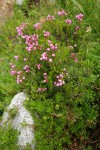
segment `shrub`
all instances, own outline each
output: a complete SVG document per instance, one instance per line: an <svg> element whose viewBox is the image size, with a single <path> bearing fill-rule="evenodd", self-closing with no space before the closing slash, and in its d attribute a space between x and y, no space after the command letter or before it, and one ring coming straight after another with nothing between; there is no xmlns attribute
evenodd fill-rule
<svg viewBox="0 0 100 150"><path fill-rule="evenodd" d="M15 79L17 84L20 84L23 90L29 94L29 100L27 100L26 105L31 112L35 120L35 135L37 143L37 149L42 150L51 150L56 149L60 150L71 149L88 149L92 147L87 147L88 139L91 129L95 128L98 111L98 107L95 101L96 94L94 90L94 86L96 83L97 77L94 73L95 61L90 60L94 57L90 55L91 51L89 51L89 42L91 35L91 28L86 26L84 22L84 15L80 13L76 14L76 16L72 16L69 12L65 12L64 10L60 10L59 12L55 10L55 14L42 18L39 22L35 24L29 23L23 23L18 27L16 28L18 34L17 39L17 43L21 43L21 49L15 54L14 59L10 63L10 73Z"/></svg>

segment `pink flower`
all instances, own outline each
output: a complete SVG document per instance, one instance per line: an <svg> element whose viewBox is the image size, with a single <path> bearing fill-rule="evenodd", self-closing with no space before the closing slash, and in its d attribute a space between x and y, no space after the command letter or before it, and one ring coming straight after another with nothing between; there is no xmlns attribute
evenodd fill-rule
<svg viewBox="0 0 100 150"><path fill-rule="evenodd" d="M25 80L25 76L22 76L22 79Z"/></svg>
<svg viewBox="0 0 100 150"><path fill-rule="evenodd" d="M76 64L78 62L78 58L75 58L74 62L75 60Z"/></svg>
<svg viewBox="0 0 100 150"><path fill-rule="evenodd" d="M54 46L50 40L49 42L50 48L53 50L57 50L58 48L57 44L54 44Z"/></svg>
<svg viewBox="0 0 100 150"><path fill-rule="evenodd" d="M47 31L43 31L45 37L49 37L50 36L50 32Z"/></svg>
<svg viewBox="0 0 100 150"><path fill-rule="evenodd" d="M10 73L12 76L16 74L17 74L16 70L12 70L11 68Z"/></svg>
<svg viewBox="0 0 100 150"><path fill-rule="evenodd" d="M29 70L28 68L25 72L27 73L31 71Z"/></svg>
<svg viewBox="0 0 100 150"><path fill-rule="evenodd" d="M44 73L44 76L47 76L47 73Z"/></svg>
<svg viewBox="0 0 100 150"><path fill-rule="evenodd" d="M51 15L48 15L46 18L46 20L50 21L51 20L55 20L55 17Z"/></svg>
<svg viewBox="0 0 100 150"><path fill-rule="evenodd" d="M48 40L48 44L52 44L52 41Z"/></svg>
<svg viewBox="0 0 100 150"><path fill-rule="evenodd" d="M63 74L60 74L60 78L63 78L64 77Z"/></svg>
<svg viewBox="0 0 100 150"><path fill-rule="evenodd" d="M54 83L55 86L60 87L64 85L65 83L65 81L63 79L64 77L62 73L61 74L56 76L56 81Z"/></svg>
<svg viewBox="0 0 100 150"><path fill-rule="evenodd" d="M42 25L41 27L41 23L37 23L34 25L33 26L36 30L41 29Z"/></svg>
<svg viewBox="0 0 100 150"><path fill-rule="evenodd" d="M80 29L79 28L81 27L77 26L75 28L76 31Z"/></svg>
<svg viewBox="0 0 100 150"><path fill-rule="evenodd" d="M18 85L19 84L22 83L23 80L18 78L17 79L16 81Z"/></svg>
<svg viewBox="0 0 100 150"><path fill-rule="evenodd" d="M44 81L42 82L47 83L48 82L47 73L42 74L44 75Z"/></svg>
<svg viewBox="0 0 100 150"><path fill-rule="evenodd" d="M66 14L64 10L60 11L58 13L59 16L65 16Z"/></svg>
<svg viewBox="0 0 100 150"><path fill-rule="evenodd" d="M45 49L48 51L50 51L50 48Z"/></svg>
<svg viewBox="0 0 100 150"><path fill-rule="evenodd" d="M14 56L15 60L18 60L19 56Z"/></svg>
<svg viewBox="0 0 100 150"><path fill-rule="evenodd" d="M22 38L25 39L26 39L28 35L23 35Z"/></svg>
<svg viewBox="0 0 100 150"><path fill-rule="evenodd" d="M17 71L18 76L19 75L22 74L22 71Z"/></svg>
<svg viewBox="0 0 100 150"><path fill-rule="evenodd" d="M27 61L27 58L24 58L24 61Z"/></svg>
<svg viewBox="0 0 100 150"><path fill-rule="evenodd" d="M67 19L64 21L70 25L71 23L72 25L72 20L68 19Z"/></svg>
<svg viewBox="0 0 100 150"><path fill-rule="evenodd" d="M52 62L52 59L50 57L49 62Z"/></svg>
<svg viewBox="0 0 100 150"><path fill-rule="evenodd" d="M16 28L18 35L22 36L23 34L23 30L27 25L27 23L23 23L18 27L16 27Z"/></svg>
<svg viewBox="0 0 100 150"><path fill-rule="evenodd" d="M55 57L55 54L53 52L52 57Z"/></svg>
<svg viewBox="0 0 100 150"><path fill-rule="evenodd" d="M73 62L78 62L77 54L73 53L72 52L70 57L75 61Z"/></svg>
<svg viewBox="0 0 100 150"><path fill-rule="evenodd" d="M13 63L10 63L11 68L13 65Z"/></svg>
<svg viewBox="0 0 100 150"><path fill-rule="evenodd" d="M37 92L43 92L47 90L47 88L38 88Z"/></svg>
<svg viewBox="0 0 100 150"><path fill-rule="evenodd" d="M21 78L20 77L20 75L17 75L17 79Z"/></svg>
<svg viewBox="0 0 100 150"><path fill-rule="evenodd" d="M47 61L48 60L48 56L46 52L45 52L41 55L43 56L39 59L42 60L46 60Z"/></svg>
<svg viewBox="0 0 100 150"><path fill-rule="evenodd" d="M19 81L19 80L16 80L17 84L21 83Z"/></svg>
<svg viewBox="0 0 100 150"><path fill-rule="evenodd" d="M83 21L82 20L84 16L81 12L80 14L76 15L76 17L79 21Z"/></svg>
<svg viewBox="0 0 100 150"><path fill-rule="evenodd" d="M27 65L26 64L23 68L24 70L28 70L30 67Z"/></svg>
<svg viewBox="0 0 100 150"><path fill-rule="evenodd" d="M56 76L57 80L59 77L60 76Z"/></svg>
<svg viewBox="0 0 100 150"><path fill-rule="evenodd" d="M22 83L22 79L20 79L19 82Z"/></svg>
<svg viewBox="0 0 100 150"><path fill-rule="evenodd" d="M58 13L59 16L62 16L62 12L60 10Z"/></svg>
<svg viewBox="0 0 100 150"><path fill-rule="evenodd" d="M75 57L75 53L71 53L71 57Z"/></svg>
<svg viewBox="0 0 100 150"><path fill-rule="evenodd" d="M37 64L38 71L39 69L40 71L41 65L42 64Z"/></svg>
<svg viewBox="0 0 100 150"><path fill-rule="evenodd" d="M15 68L16 66L17 65L12 65L11 68Z"/></svg>

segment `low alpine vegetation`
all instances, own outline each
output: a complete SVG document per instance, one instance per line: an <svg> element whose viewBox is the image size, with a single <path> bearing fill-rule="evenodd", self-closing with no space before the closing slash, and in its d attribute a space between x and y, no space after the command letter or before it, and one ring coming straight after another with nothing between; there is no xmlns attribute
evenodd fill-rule
<svg viewBox="0 0 100 150"><path fill-rule="evenodd" d="M41 19L37 22L32 24L32 22L23 22L20 26L16 27L17 33L17 37L16 41L20 43L21 47L13 57L14 57L10 64L10 73L15 79L16 84L20 84L23 90L29 94L29 100L27 100L26 105L32 114L35 119L35 137L37 142L36 146L37 150L51 150L58 149L56 150L75 149L85 149L92 148L88 141L91 129L95 128L97 115L98 113L98 108L95 102L96 92L95 94L94 87L97 80L96 76L93 72L95 63L91 62L91 57L89 49L89 40L91 36L91 27L86 25L84 22L85 15L79 12L75 15L72 15L68 12L62 9L63 10L55 10L55 14L49 14Z"/></svg>

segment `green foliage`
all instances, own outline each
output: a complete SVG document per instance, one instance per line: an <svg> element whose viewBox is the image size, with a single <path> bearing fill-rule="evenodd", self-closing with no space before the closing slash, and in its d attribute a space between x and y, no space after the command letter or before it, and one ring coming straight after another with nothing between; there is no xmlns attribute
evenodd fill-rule
<svg viewBox="0 0 100 150"><path fill-rule="evenodd" d="M14 129L11 127L11 125L7 126L5 126L1 128L0 126L0 150L18 150L17 141L18 132Z"/></svg>
<svg viewBox="0 0 100 150"><path fill-rule="evenodd" d="M100 40L99 36L100 37L99 33L100 35L100 29L98 25L99 24L100 12L100 1L98 0L90 0L92 1L88 0L87 1L81 0L66 0L68 1L64 0L63 1L61 0L57 0L56 2L58 3L60 7L65 9L65 10L69 12L69 11L73 14L77 13L78 11L79 13L79 9L85 16L85 24L86 24L92 28L92 34L93 32L91 39L91 41L93 37L93 40L97 40L98 38Z"/></svg>
<svg viewBox="0 0 100 150"><path fill-rule="evenodd" d="M20 24L23 20L25 18L23 14L21 12L17 6L15 8L15 13L14 17L10 20L5 23L7 24L3 26L0 30L0 117L2 114L5 106L6 107L8 105L15 94L21 90L20 86L16 86L16 85L13 78L11 78L9 71L10 67L9 64L12 58L14 53L19 49L20 45L20 44L16 42L16 29L15 31L16 25L20 25ZM16 49L15 47L16 44Z"/></svg>
<svg viewBox="0 0 100 150"><path fill-rule="evenodd" d="M14 108L9 110L9 114L11 118L14 118L18 112L18 108Z"/></svg>
<svg viewBox="0 0 100 150"><path fill-rule="evenodd" d="M72 15L67 16L72 19L72 25L66 25L65 20L66 16L60 17L55 14L55 20L45 21L44 17L44 22L41 29L37 30L31 28L31 24L24 30L24 34L32 34L30 33L38 34L39 38L39 46L42 45L42 50L31 51L29 54L26 50L23 56L18 62L19 71L25 66L25 63L20 60L27 56L27 63L30 67L31 72L28 74L24 74L26 79L26 80L22 82L22 86L26 89L29 94L30 99L26 103L27 108L30 110L34 117L36 125L35 136L37 143L37 149L41 150L51 149L49 150L58 149L66 149L66 147L69 149L74 146L74 142L76 139L78 147L86 147L85 143L89 136L89 130L95 128L96 124L96 120L98 111L98 107L95 103L96 94L94 90L94 86L96 83L97 75L93 73L95 64L97 60L91 61L92 58L91 53L94 54L91 50L93 44L88 44L91 34L91 32L87 32L87 28L84 23L77 22L77 20L73 19ZM41 62L40 58L44 51L45 53L47 46L49 48L48 39L52 41L53 44L58 44L58 49L54 52L56 56L51 64L46 61ZM63 86L59 87L54 86L54 82L58 74L63 74L65 83ZM43 34L43 31L50 31L51 36L46 39ZM46 83L43 82L43 73L46 72L48 77L48 82ZM77 63L74 58L70 58L72 53L79 58ZM48 91L41 92L37 92L39 88L46 88ZM80 26L80 30L75 34L74 34L76 26ZM37 69L36 65L40 63L42 66L40 70ZM48 52L48 56L51 57L51 52ZM17 55L21 57L21 50L19 54ZM22 38L22 43L26 42ZM72 49L69 47L72 46ZM89 50L89 46L91 47Z"/></svg>
<svg viewBox="0 0 100 150"><path fill-rule="evenodd" d="M97 126L99 107L98 108L100 94L99 90L100 82L100 69L99 64L100 60L99 29L98 23L99 19L99 7L98 2L93 1L95 0L85 2L83 1L75 1L73 0L63 1L63 3L59 0L57 4L53 5L44 5L41 3L39 7L32 6L33 10L32 8L29 12L29 9L25 7L26 13L24 17L22 14L22 18L18 17L18 21L15 20L10 23L8 27L13 29L11 33L7 32L6 27L4 28L3 33L6 33L1 35L1 46L5 42L4 46L2 46L2 54L6 54L7 61L3 60L2 64L7 63L4 67L3 72L1 87L2 102L0 105L0 109L1 113L4 108L5 94L7 98L6 91L12 95L19 91L23 90L29 94L29 98L25 103L25 105L32 115L35 120L35 128L36 150L51 150L58 149L56 150L83 149L90 150L95 149L91 142L91 137L93 136ZM31 35L36 34L39 36L39 46L42 46L42 50L31 51L29 54L26 50L25 40L16 34L15 28L21 24L24 19L28 23L26 28L24 28L23 33L27 35ZM20 84L16 85L16 74L14 78L9 75L6 75L6 72L11 68L7 65L11 62L17 65L17 70L22 70L26 64L30 66L30 72L22 74L27 78ZM40 62L40 58L44 51L45 53L47 46L49 48L48 39L52 41L52 43L58 45L58 49L54 51L56 56L52 59L52 63L44 61ZM65 83L63 86L59 87L53 86L57 75L63 74ZM76 14L80 13L80 11L84 13L84 18L82 22L76 21L78 20L74 18ZM57 15L58 10L59 11L63 9L61 7L65 8L67 15L62 17ZM38 22L42 22L42 28L38 30L34 30L33 24ZM46 21L46 16L49 14L55 15L55 20ZM51 35L47 38L44 38L43 31L49 31ZM48 82L46 83L43 82L44 77L43 73L47 73L48 77ZM65 21L67 18L72 20L72 24L68 25ZM12 58L16 55L20 56L18 62ZM47 91L42 92L37 90L40 88L47 88ZM76 26L80 26L80 29L74 34ZM38 71L37 64L41 63L42 67ZM52 51L47 54L51 58ZM27 58L27 62L22 61L25 58ZM9 103L8 97L5 104ZM9 41L9 35L11 35L11 41ZM79 59L75 63L75 58ZM70 56L74 53L74 57ZM23 5L21 10L23 12ZM7 85L4 83L7 82Z"/></svg>

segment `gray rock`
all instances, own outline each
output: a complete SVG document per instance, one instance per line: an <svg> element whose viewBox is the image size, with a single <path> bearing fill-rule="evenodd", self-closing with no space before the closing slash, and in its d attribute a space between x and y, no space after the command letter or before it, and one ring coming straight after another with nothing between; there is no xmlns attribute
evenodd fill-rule
<svg viewBox="0 0 100 150"><path fill-rule="evenodd" d="M0 124L2 127L6 122L6 124L11 123L13 128L18 130L20 133L18 137L18 143L17 143L20 147L24 148L27 144L30 144L31 145L31 149L34 150L35 148L35 143L32 143L32 142L34 139L34 128L33 130L34 125L34 121L31 115L28 111L23 105L23 102L26 100L27 96L26 96L23 92L19 93L16 95L15 96L12 100L10 104L7 108L6 110L8 111L4 112L2 120ZM13 109L17 109L18 110L17 113L14 118L11 118L9 114L9 111Z"/></svg>
<svg viewBox="0 0 100 150"><path fill-rule="evenodd" d="M21 5L22 5L22 4L24 0L16 0L16 4Z"/></svg>

